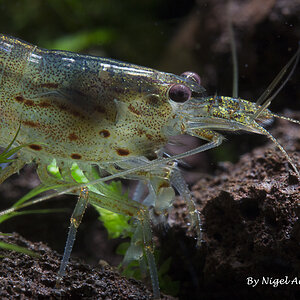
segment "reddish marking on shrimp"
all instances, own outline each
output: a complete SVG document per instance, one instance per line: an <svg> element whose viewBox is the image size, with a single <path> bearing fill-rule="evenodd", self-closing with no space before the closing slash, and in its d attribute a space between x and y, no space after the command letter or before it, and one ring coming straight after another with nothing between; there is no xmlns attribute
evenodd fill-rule
<svg viewBox="0 0 300 300"><path fill-rule="evenodd" d="M25 99L24 102L25 105L30 106L34 106L35 104L33 100Z"/></svg>
<svg viewBox="0 0 300 300"><path fill-rule="evenodd" d="M43 108L47 108L52 106L52 104L48 102L44 101L45 102L41 102L37 104L39 107Z"/></svg>
<svg viewBox="0 0 300 300"><path fill-rule="evenodd" d="M27 126L35 128L40 127L40 124L37 122L32 121L28 120L29 121L22 121L22 125L23 124Z"/></svg>
<svg viewBox="0 0 300 300"><path fill-rule="evenodd" d="M51 88L49 89L55 89L59 87L59 84L58 83L54 83L48 82L50 83L43 83L42 82L41 87Z"/></svg>
<svg viewBox="0 0 300 300"><path fill-rule="evenodd" d="M107 130L102 130L99 132L100 136L101 136L105 138L108 138L110 136L110 132Z"/></svg>
<svg viewBox="0 0 300 300"><path fill-rule="evenodd" d="M17 96L15 96L15 100L19 102L23 102L25 100L23 96L19 95Z"/></svg>
<svg viewBox="0 0 300 300"><path fill-rule="evenodd" d="M142 115L142 112L138 110L134 107L132 107L134 106L130 104L128 107L129 110L133 113L137 115Z"/></svg>
<svg viewBox="0 0 300 300"><path fill-rule="evenodd" d="M131 152L127 149L120 148L118 149L117 150L118 155L123 156L128 156L130 153Z"/></svg>
<svg viewBox="0 0 300 300"><path fill-rule="evenodd" d="M73 153L71 156L71 158L77 160L79 160L83 157L79 154Z"/></svg>
<svg viewBox="0 0 300 300"><path fill-rule="evenodd" d="M70 141L74 141L78 140L78 136L74 133L70 133L68 137L68 138Z"/></svg>
<svg viewBox="0 0 300 300"><path fill-rule="evenodd" d="M42 150L42 147L40 145L34 144L32 144L28 146L30 147L30 148L36 151L38 151Z"/></svg>

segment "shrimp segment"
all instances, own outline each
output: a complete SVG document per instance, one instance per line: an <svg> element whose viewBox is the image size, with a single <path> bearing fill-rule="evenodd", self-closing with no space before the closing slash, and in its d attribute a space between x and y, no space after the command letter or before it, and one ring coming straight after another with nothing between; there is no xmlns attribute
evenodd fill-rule
<svg viewBox="0 0 300 300"><path fill-rule="evenodd" d="M289 162L299 178L299 170L284 149L277 141L263 126L274 118L282 118L298 123L298 121L276 115L267 109L273 98L267 100L268 92L256 104L245 100L221 96L208 97L204 95L205 91L197 77L188 72L180 76L109 59L67 52L42 49L14 38L0 35L0 147L9 144L22 123L14 145L27 145L19 152L19 158L0 174L0 183L18 170L25 164L34 160L38 166L38 175L43 183L49 185L55 184L59 193L72 193L79 194L79 199L71 219L71 225L65 252L59 273L59 279L63 276L75 238L76 231L82 218L87 202L137 219L137 228L125 258L127 262L134 258L141 258L144 251L148 260L155 299L160 297L157 272L154 261L151 228L151 223L163 222L175 196L174 188L186 202L190 215L191 225L197 233L197 244L200 246L203 239L201 219L190 192L179 170L176 160L219 146L225 138L217 131L235 131L239 130L266 135L274 142ZM208 141L204 145L175 156L163 157L164 147L172 136L188 134ZM102 183L118 177L140 181L133 199L116 198L106 190ZM89 181L80 185L73 178L70 169L73 163L77 163ZM51 177L46 167L55 159L61 175L60 179ZM274 88L292 63L299 58L300 49L270 86ZM101 179L94 179L92 169L97 166ZM144 190L148 188L148 195L143 199ZM144 250L139 246L141 241L144 246Z"/></svg>

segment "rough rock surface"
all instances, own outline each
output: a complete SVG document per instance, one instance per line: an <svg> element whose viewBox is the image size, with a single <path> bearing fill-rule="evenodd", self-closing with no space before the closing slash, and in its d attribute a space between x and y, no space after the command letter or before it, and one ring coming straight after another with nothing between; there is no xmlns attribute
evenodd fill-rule
<svg viewBox="0 0 300 300"><path fill-rule="evenodd" d="M34 258L30 256L23 254L1 250L0 273L0 299L108 299L152 299L152 295L151 291L138 281L120 276L120 274L112 268L108 266L100 267L92 267L82 263L77 260L72 259L67 269L67 274L61 282L59 287L55 288L56 284L57 272L62 257L43 243L31 243L17 234L13 234L9 236L1 237L1 241L16 244L27 248L34 251L39 255L39 258ZM163 299L174 299L170 297L163 297Z"/></svg>

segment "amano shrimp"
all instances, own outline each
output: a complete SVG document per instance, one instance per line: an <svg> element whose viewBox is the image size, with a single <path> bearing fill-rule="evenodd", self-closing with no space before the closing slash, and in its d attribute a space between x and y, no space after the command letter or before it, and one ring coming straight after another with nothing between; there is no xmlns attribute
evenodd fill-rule
<svg viewBox="0 0 300 300"><path fill-rule="evenodd" d="M202 234L200 213L196 210L190 191L180 172L177 161L182 158L217 147L223 142L224 138L218 131L246 131L265 135L271 139L280 150L300 179L299 170L284 149L263 126L274 118L282 118L299 124L300 122L273 113L267 108L274 97L270 97L271 92L293 63L299 58L300 49L291 59L256 103L237 98L220 96L206 96L198 75L191 72L185 72L180 76L110 59L61 51L42 49L12 37L0 35L0 146L7 146L20 128L14 145L25 145L20 152L18 158L0 173L0 183L19 170L26 164L33 161L37 164L37 172L42 182L61 184L60 193L76 193L80 197L72 215L70 229L63 259L59 273L59 279L63 276L69 259L77 230L88 202L118 213L136 217L140 224L135 237L143 240L150 271L155 299L159 297L159 288L154 258L150 223L164 217L172 203L176 190L187 203L191 221L191 226L195 228L197 235L197 244L201 246ZM92 185L118 177L139 180L138 188L132 199L100 198L92 189ZM164 148L172 136L187 134L205 140L207 143L184 153L173 156L166 155ZM91 182L79 186L73 179L70 169L75 161ZM59 168L62 180L52 178L46 169L54 158ZM97 166L102 178L93 181L92 166ZM136 250L133 243L129 249L129 256L136 257ZM149 190L146 199L142 198L145 190ZM65 183L69 184L67 189Z"/></svg>

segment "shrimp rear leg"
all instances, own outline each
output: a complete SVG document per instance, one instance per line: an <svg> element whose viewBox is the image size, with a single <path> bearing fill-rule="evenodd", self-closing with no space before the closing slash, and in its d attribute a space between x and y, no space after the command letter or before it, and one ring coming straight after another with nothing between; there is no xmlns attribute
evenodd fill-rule
<svg viewBox="0 0 300 300"><path fill-rule="evenodd" d="M178 169L174 167L171 173L170 180L171 184L173 185L180 195L186 202L191 220L191 227L194 227L196 229L197 239L197 246L199 247L203 241L202 227L202 223L200 213L196 208L195 203L187 186L183 177ZM222 135L212 130L204 129L194 129L189 133L192 135L207 141L209 142L193 150L187 152L191 155L205 151L216 147L220 145L224 139Z"/></svg>
<svg viewBox="0 0 300 300"><path fill-rule="evenodd" d="M176 168L174 168L171 174L171 178L170 179L171 183L175 188L186 203L188 208L191 224L190 226L196 230L197 240L197 245L199 248L203 240L202 227L202 223L200 215L200 213L196 208L194 200L192 198L191 193L180 171Z"/></svg>
<svg viewBox="0 0 300 300"><path fill-rule="evenodd" d="M61 279L65 274L66 267L69 261L78 228L81 222L88 203L88 189L87 187L83 187L80 192L77 203L70 219L70 226L68 234L68 236L63 257L58 274L57 283L57 287Z"/></svg>
<svg viewBox="0 0 300 300"><path fill-rule="evenodd" d="M154 249L149 209L142 207L137 214L137 225L129 247L126 253L123 261L123 265L128 265L131 261L136 260L140 261L141 270L144 265L144 270L146 267L146 263L145 259L143 255L145 254L147 261L152 284L153 296L154 299L160 299L160 290L159 285L158 274L154 254ZM138 190L135 194L135 201L141 201L141 197L143 196L143 192L145 188L145 184L143 182L139 182L137 189ZM152 194L150 197L152 198ZM155 203L155 199L153 199Z"/></svg>
<svg viewBox="0 0 300 300"><path fill-rule="evenodd" d="M149 211L143 209L142 211L141 209L141 214L139 215L139 219L142 227L143 233L144 248L148 263L151 280L152 284L153 292L153 298L156 299L160 299L160 293L158 276L157 269L155 261L154 252L154 247L152 237L152 233L150 220Z"/></svg>
<svg viewBox="0 0 300 300"><path fill-rule="evenodd" d="M139 260L141 268L146 266L145 256L147 261L152 285L154 299L160 299L160 293L158 275L154 254L154 249L151 226L151 222L160 223L165 216L167 211L170 207L175 196L174 190L171 188L169 178L171 169L169 165L167 165L162 168L151 170L150 177L146 182L144 180L140 180L133 196L134 201L143 203L147 207L141 207L137 214L137 225L129 247L124 258L123 264L128 265L133 260ZM144 200L143 198L147 185L149 193Z"/></svg>

